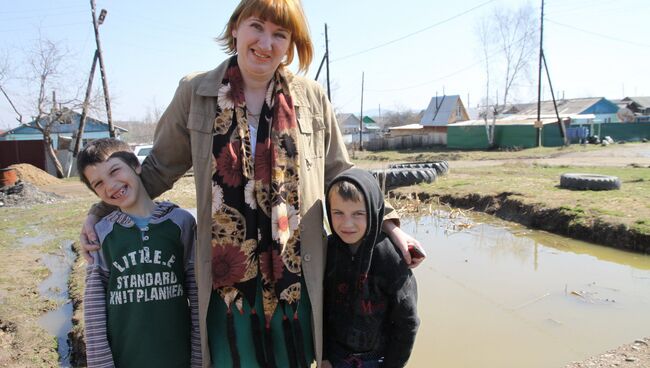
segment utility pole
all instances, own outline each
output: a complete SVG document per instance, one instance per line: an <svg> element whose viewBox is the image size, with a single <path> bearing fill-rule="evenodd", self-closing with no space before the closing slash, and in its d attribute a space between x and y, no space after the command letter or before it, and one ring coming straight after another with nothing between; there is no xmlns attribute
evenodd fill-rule
<svg viewBox="0 0 650 368"><path fill-rule="evenodd" d="M542 0L541 6L540 29L539 59L538 68L538 90L537 113L537 119L535 124L536 128L536 133L537 147L541 146L541 133L542 129L541 124L541 85L542 81L541 79L543 56L543 33L544 11L544 0Z"/></svg>
<svg viewBox="0 0 650 368"><path fill-rule="evenodd" d="M71 169L77 156L79 152L81 147L83 134L85 127L89 102L92 89L92 85L95 71L98 59L98 54L97 49L94 54L93 60L88 80L88 84L84 100L82 107L82 113L80 119L79 126L75 133L75 138L72 155L72 158L69 163L67 172L66 177L70 177L71 173Z"/></svg>
<svg viewBox="0 0 650 368"><path fill-rule="evenodd" d="M543 64L547 77L558 125L560 129L560 134L564 140L564 145L568 146L569 142L564 125L560 118L549 72L547 63L543 49L543 35L544 13L544 0L542 0L541 7L540 30L539 62L538 79L538 93L537 116L536 126L537 130L537 145L542 146L542 134L543 124L541 120L541 94L542 72L542 64Z"/></svg>
<svg viewBox="0 0 650 368"><path fill-rule="evenodd" d="M363 152L363 105L364 85L364 80L365 72L362 72L362 76L361 95L361 110L360 114L359 135L359 150Z"/></svg>
<svg viewBox="0 0 650 368"><path fill-rule="evenodd" d="M326 47L326 51L320 64L316 74L315 80L317 81L324 63L326 62L326 74L327 92L328 98L331 102L330 82L329 65L329 54L328 39L327 24L325 24L325 35Z"/></svg>
<svg viewBox="0 0 650 368"><path fill-rule="evenodd" d="M325 30L326 52L325 56L326 60L326 70L327 88L328 100L332 101L331 100L330 81L330 61L329 56L328 35L328 31L327 24L325 24Z"/></svg>
<svg viewBox="0 0 650 368"><path fill-rule="evenodd" d="M107 78L104 64L103 59L101 45L99 35L99 26L103 21L103 20L106 15L106 11L103 9L101 10L99 23L96 17L96 13L95 0L90 0L92 17L96 43L97 49L98 58L104 93L107 116L107 120L109 128L109 133L111 138L115 138L115 132L112 121L112 114L110 104L110 98L109 94Z"/></svg>

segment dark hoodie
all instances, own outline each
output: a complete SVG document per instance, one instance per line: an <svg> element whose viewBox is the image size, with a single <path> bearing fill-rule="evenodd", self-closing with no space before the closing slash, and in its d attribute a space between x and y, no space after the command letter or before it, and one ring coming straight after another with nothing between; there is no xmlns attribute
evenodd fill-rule
<svg viewBox="0 0 650 368"><path fill-rule="evenodd" d="M365 198L367 217L367 231L356 253L352 253L349 245L343 242L335 232L329 236L325 282L325 346L324 357L334 364L352 355L364 361L383 357L383 367L404 367L411 353L419 323L416 309L417 289L415 278L390 240L381 230L384 208L383 194L375 178L365 170L353 168L338 175L328 187L327 194L334 183L341 181L351 182L359 189ZM327 198L328 218L331 224L331 217L328 194Z"/></svg>

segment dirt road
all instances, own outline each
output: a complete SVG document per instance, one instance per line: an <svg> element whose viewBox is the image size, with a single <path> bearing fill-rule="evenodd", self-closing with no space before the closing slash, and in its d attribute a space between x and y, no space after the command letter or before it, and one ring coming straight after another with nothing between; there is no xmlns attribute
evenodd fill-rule
<svg viewBox="0 0 650 368"><path fill-rule="evenodd" d="M464 160L452 161L451 166L461 168L467 167L494 166L520 163L557 166L567 165L570 166L601 166L622 167L632 165L636 165L644 167L650 167L650 144L637 145L619 144L602 150L578 152L560 153L553 155L553 157L537 158L523 158L491 160Z"/></svg>

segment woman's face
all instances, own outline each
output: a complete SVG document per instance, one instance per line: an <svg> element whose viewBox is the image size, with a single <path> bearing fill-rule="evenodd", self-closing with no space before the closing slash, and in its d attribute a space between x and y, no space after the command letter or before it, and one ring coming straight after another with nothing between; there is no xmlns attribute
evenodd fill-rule
<svg viewBox="0 0 650 368"><path fill-rule="evenodd" d="M256 16L252 16L241 21L238 27L233 30L233 35L236 39L236 48L239 67L244 77L259 79L269 81L274 73L285 57L291 44L291 32L283 27L269 21L264 21Z"/></svg>

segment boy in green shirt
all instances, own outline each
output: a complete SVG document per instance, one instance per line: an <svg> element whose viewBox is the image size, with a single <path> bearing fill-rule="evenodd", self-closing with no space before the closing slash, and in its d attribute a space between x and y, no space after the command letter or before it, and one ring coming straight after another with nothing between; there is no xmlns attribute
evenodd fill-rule
<svg viewBox="0 0 650 368"><path fill-rule="evenodd" d="M148 195L139 177L141 168L138 160L126 143L115 139L99 139L88 144L78 156L77 165L81 179L103 202L118 208L95 225L102 249L93 253L94 263L88 266L84 302L85 335L88 367L201 367L201 351L198 327L198 301L193 262L195 235L195 220L190 213L169 202L155 203Z"/></svg>

